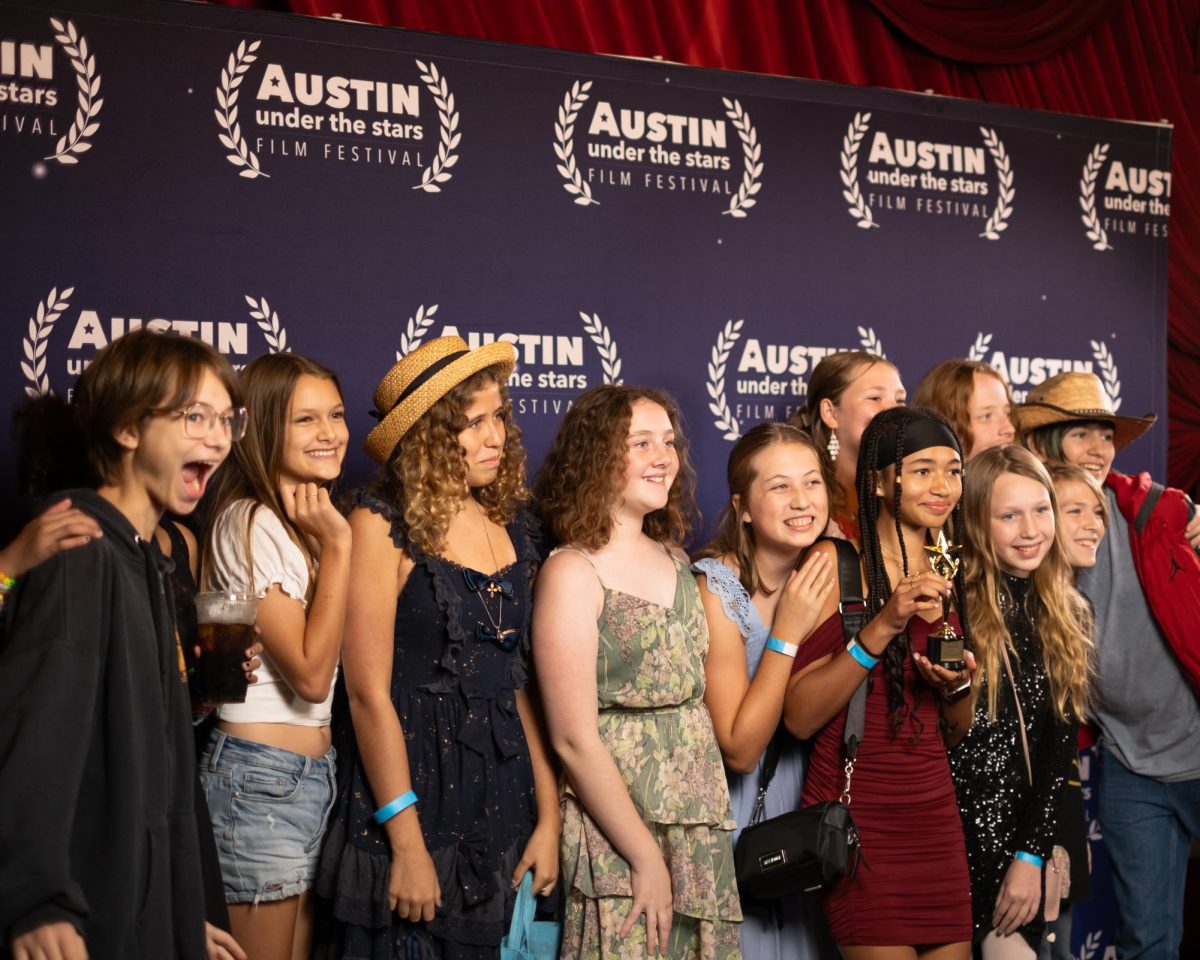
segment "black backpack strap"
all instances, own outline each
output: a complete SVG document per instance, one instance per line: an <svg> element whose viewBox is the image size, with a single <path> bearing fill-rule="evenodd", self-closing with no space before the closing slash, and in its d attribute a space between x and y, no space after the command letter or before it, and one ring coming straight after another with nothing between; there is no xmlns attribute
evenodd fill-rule
<svg viewBox="0 0 1200 960"><path fill-rule="evenodd" d="M1138 534L1142 533L1161 497L1164 491L1163 485L1157 482L1152 482L1149 490L1139 509L1134 521L1134 531Z"/></svg>
<svg viewBox="0 0 1200 960"><path fill-rule="evenodd" d="M839 611L842 618L844 637L848 643L857 636L866 619L866 601L863 595L861 566L858 552L848 540L837 538L824 538L833 543L837 552L840 595ZM847 717L843 739L846 760L853 760L863 735L867 684L865 676L847 706Z"/></svg>

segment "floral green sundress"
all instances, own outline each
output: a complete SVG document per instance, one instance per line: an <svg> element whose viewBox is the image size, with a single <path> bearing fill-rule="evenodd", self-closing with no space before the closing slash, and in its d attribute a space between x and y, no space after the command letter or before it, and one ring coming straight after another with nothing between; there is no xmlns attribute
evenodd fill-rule
<svg viewBox="0 0 1200 960"><path fill-rule="evenodd" d="M723 765L708 711L703 702L708 633L698 588L687 566L672 555L677 569L676 593L671 608L604 586L604 603L599 622L597 677L600 735L611 754L640 815L658 841L671 875L675 914L666 953L668 957L725 960L741 957L737 923L742 919L733 862L732 835L735 828ZM562 958L646 958L645 923L640 919L626 938L618 936L632 903L631 869L566 784L563 793L563 874L567 892Z"/></svg>

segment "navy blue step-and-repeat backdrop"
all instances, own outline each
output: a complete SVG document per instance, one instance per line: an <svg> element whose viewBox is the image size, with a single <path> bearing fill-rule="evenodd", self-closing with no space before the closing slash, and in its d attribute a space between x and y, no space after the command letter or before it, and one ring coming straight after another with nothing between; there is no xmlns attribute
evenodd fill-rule
<svg viewBox="0 0 1200 960"><path fill-rule="evenodd" d="M1017 397L1065 368L1096 371L1123 413L1165 412L1166 251L1171 187L1169 128L1015 110L944 98L556 52L182 3L0 3L0 395L7 410L29 391L66 392L97 349L139 324L204 338L240 365L261 351L289 349L316 357L340 372L356 440L368 431L371 389L398 353L440 334L514 341L520 359L510 387L534 466L574 396L591 385L616 380L665 386L683 404L709 521L721 504L725 460L732 441L757 420L783 418L804 401L810 371L830 351L867 348L896 362L910 390L933 364L952 355L981 358L1006 374ZM1112 939L1104 895L1076 926L1080 956L1100 960ZM1119 457L1118 466L1165 472L1165 424ZM346 464L351 480L364 477L369 463L357 449ZM11 440L2 437L0 463L12 464ZM0 494L13 486L6 466Z"/></svg>

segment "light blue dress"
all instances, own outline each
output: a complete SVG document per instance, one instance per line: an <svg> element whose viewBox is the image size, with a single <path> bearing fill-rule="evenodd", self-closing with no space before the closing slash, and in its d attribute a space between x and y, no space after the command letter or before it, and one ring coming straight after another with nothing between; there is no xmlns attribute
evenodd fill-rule
<svg viewBox="0 0 1200 960"><path fill-rule="evenodd" d="M780 899L780 910L766 910L751 904L743 904L744 920L739 928L744 960L832 960L839 955L827 933L825 919L816 894ZM705 558L695 562L691 569L706 576L708 590L720 599L725 616L736 625L744 641L749 676L753 679L763 655L771 626L765 624L735 572L717 558ZM765 818L771 818L793 810L799 805L808 748L800 742L788 737L765 798ZM756 801L762 758L752 773L741 774L726 770L734 817L737 824L735 839L749 822Z"/></svg>

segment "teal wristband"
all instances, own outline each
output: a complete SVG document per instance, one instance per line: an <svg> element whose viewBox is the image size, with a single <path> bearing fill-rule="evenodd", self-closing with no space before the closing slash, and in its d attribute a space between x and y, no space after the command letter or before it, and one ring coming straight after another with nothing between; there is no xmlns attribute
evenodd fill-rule
<svg viewBox="0 0 1200 960"><path fill-rule="evenodd" d="M879 662L878 658L871 655L861 644L856 636L848 642L846 646L847 651L857 663L868 671L872 670Z"/></svg>
<svg viewBox="0 0 1200 960"><path fill-rule="evenodd" d="M1019 849L1014 855L1014 859L1032 864L1036 867L1041 868L1044 864L1043 858L1034 854Z"/></svg>
<svg viewBox="0 0 1200 960"><path fill-rule="evenodd" d="M791 644L772 636L766 641L766 649L779 653L792 658L796 656L799 648L797 644Z"/></svg>
<svg viewBox="0 0 1200 960"><path fill-rule="evenodd" d="M417 803L418 797L411 789L386 805L380 808L373 814L373 818L377 824L383 824L404 810Z"/></svg>

